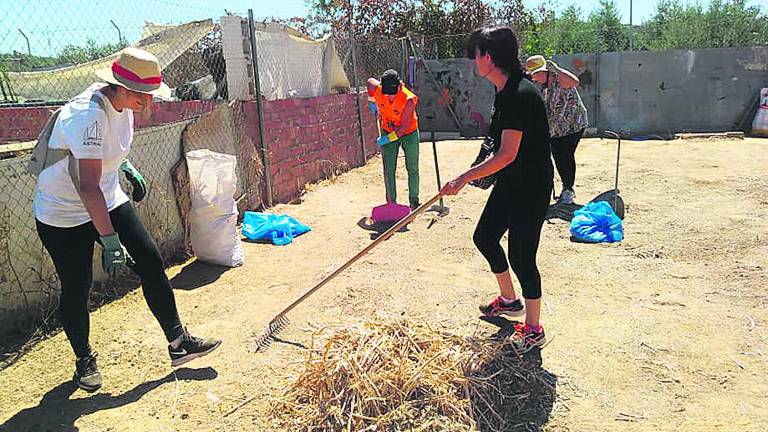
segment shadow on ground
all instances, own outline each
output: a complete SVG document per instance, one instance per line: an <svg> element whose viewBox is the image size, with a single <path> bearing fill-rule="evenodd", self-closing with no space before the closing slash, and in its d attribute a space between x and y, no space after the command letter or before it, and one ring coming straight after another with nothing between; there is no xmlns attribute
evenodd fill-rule
<svg viewBox="0 0 768 432"><path fill-rule="evenodd" d="M508 339L515 331L514 327L518 322L499 317L481 317L481 319L498 327L497 331L489 337L493 340L502 341L497 354L474 371L468 371L467 376L470 380L469 389L473 407L473 413L480 431L530 432L542 430L549 420L557 397L557 376L542 367L541 348L536 348L522 355L518 354ZM471 377L491 377L473 382Z"/></svg>
<svg viewBox="0 0 768 432"><path fill-rule="evenodd" d="M388 221L372 222L368 217L363 217L358 221L357 225L364 230L373 231L370 235L370 240L375 240L385 232L394 226L399 221ZM409 231L407 224L396 232L405 232Z"/></svg>
<svg viewBox="0 0 768 432"><path fill-rule="evenodd" d="M30 319L30 325L11 332L0 340L0 371L4 370L19 360L35 346L40 342L58 333L62 328L58 318L58 298L56 302L52 302L48 310L41 311L42 317ZM92 312L103 306L119 299L141 286L141 281L137 274L127 269L116 279L107 280L100 282L94 281L90 295L88 309ZM181 254L170 257L166 263L166 268L183 262L189 257ZM193 269L194 272L204 273L202 269ZM212 280L218 279L222 272ZM186 267L194 266L195 262ZM209 280L214 276L208 276Z"/></svg>
<svg viewBox="0 0 768 432"><path fill-rule="evenodd" d="M117 395L99 392L89 397L73 399L69 397L77 390L72 381L65 381L44 394L37 406L22 410L0 426L0 432L38 432L59 431L74 432L79 430L74 424L79 418L103 410L116 408L136 402L146 394L164 384L176 381L197 381L212 380L216 378L218 374L212 367L198 369L180 368L159 379L143 383L124 393Z"/></svg>
<svg viewBox="0 0 768 432"><path fill-rule="evenodd" d="M171 279L171 284L174 289L191 290L216 282L226 271L230 270L229 267L206 263L201 261L196 261L184 267L181 272Z"/></svg>
<svg viewBox="0 0 768 432"><path fill-rule="evenodd" d="M576 211L584 205L573 203L567 204L558 202L550 205L547 211L545 218L548 222L552 219L560 219L569 222L573 219L575 210Z"/></svg>

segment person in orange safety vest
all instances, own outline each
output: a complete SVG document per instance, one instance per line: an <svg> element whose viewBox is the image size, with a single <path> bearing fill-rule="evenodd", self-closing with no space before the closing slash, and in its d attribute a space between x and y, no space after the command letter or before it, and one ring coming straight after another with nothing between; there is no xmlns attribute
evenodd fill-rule
<svg viewBox="0 0 768 432"><path fill-rule="evenodd" d="M419 142L418 119L416 111L418 97L402 83L397 72L391 69L384 72L380 81L374 78L368 78L367 85L369 100L369 107L380 124L381 134L377 141L382 153L386 194L386 202L396 202L397 195L396 186L396 170L398 153L401 145L405 154L405 161L408 179L409 204L412 210L419 206Z"/></svg>

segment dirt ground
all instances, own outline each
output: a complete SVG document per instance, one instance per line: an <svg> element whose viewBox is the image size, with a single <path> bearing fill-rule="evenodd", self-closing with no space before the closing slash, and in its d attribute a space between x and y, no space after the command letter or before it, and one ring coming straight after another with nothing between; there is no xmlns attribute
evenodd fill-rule
<svg viewBox="0 0 768 432"><path fill-rule="evenodd" d="M545 431L768 431L768 151L768 139L623 142L620 188L627 205L624 242L612 245L587 245L570 242L567 222L555 221L544 226L539 258L545 297L542 320L551 343L542 351L543 368L556 378L557 401L539 428ZM496 294L494 278L470 238L488 192L469 187L446 202L451 212L428 228L434 214L423 215L291 312L292 324L280 337L289 343L276 343L264 352L255 352L254 340L266 323L283 307L370 242L372 233L357 223L383 200L380 159L374 158L366 166L310 188L299 205L279 205L274 211L289 213L314 230L285 247L245 243L246 265L226 271L193 262L170 269L182 318L194 334L218 336L225 341L215 354L172 371L162 334L137 290L93 313L91 334L105 382L103 389L92 395L70 389L74 358L62 332L46 340L0 374L0 431L244 431L281 430L268 415L271 398L281 392L301 368L313 331L326 325L356 323L375 312L438 323L458 335L491 330L492 325L478 320L477 305ZM578 150L577 201L582 202L613 186L615 140L585 139ZM477 152L478 141L448 141L439 143L443 182L466 168ZM421 146L422 200L436 190L431 145ZM401 201L406 197L405 171L401 161L399 184Z"/></svg>

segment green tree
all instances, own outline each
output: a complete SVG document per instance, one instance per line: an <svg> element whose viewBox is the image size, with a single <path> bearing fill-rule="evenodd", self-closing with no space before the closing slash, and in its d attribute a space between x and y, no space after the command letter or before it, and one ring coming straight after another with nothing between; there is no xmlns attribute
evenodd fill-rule
<svg viewBox="0 0 768 432"><path fill-rule="evenodd" d="M553 41L556 35L556 17L554 11L547 10L533 16L524 32L518 32L523 34L521 44L523 48L523 52L527 54L541 54L549 57L555 53Z"/></svg>
<svg viewBox="0 0 768 432"><path fill-rule="evenodd" d="M643 24L638 35L638 48L653 50L676 48L699 48L707 45L706 29L703 25L704 12L700 4L685 6L676 0L665 0L658 3L656 12L653 17Z"/></svg>
<svg viewBox="0 0 768 432"><path fill-rule="evenodd" d="M82 63L106 57L126 47L126 43L104 44L99 44L92 39L88 39L84 47L70 45L66 46L56 59L62 63L69 64L75 64Z"/></svg>
<svg viewBox="0 0 768 432"><path fill-rule="evenodd" d="M713 0L704 16L703 25L707 35L707 42L710 47L731 47L767 44L768 40L768 16L761 14L761 10L757 7L747 7L743 0L724 1L720 0Z"/></svg>
<svg viewBox="0 0 768 432"><path fill-rule="evenodd" d="M759 7L747 7L743 1L737 0L727 1L713 0L706 10L699 4L687 5L677 0L664 0L658 4L655 14L642 25L638 36L639 48L653 50L683 48L687 49L765 45L768 41L768 18Z"/></svg>
<svg viewBox="0 0 768 432"><path fill-rule="evenodd" d="M571 5L563 11L561 15L556 21L553 40L553 52L561 54L591 52L595 50L595 40L596 34L594 28L587 22L581 19L581 9L575 5Z"/></svg>
<svg viewBox="0 0 768 432"><path fill-rule="evenodd" d="M309 0L310 15L308 19L308 26L315 35L330 30L338 34L345 34L351 30L357 35L381 35L395 37L405 36L408 31L428 35L451 35L467 33L476 28L492 21L494 9L487 1L481 0Z"/></svg>
<svg viewBox="0 0 768 432"><path fill-rule="evenodd" d="M440 57L462 55L463 36L437 37L437 35L463 35L480 26L493 23L509 25L517 31L523 51L528 54L537 53L549 56L556 53L593 52L597 47L596 38L599 34L599 50L604 51L623 51L629 48L628 28L622 22L615 0L600 0L599 6L584 19L580 8L573 4L557 15L547 2L534 8L527 8L522 0L308 0L310 15L305 24L315 35L330 30L344 35L351 29L357 36L376 35L400 37L412 32L432 36L429 40L436 41L430 49ZM745 0L712 0L706 9L698 3L689 4L683 0L660 0L653 16L634 29L634 49L653 50L677 48L699 48L744 46L768 44L768 17L761 7L747 6Z"/></svg>
<svg viewBox="0 0 768 432"><path fill-rule="evenodd" d="M600 7L591 13L588 20L590 25L599 35L601 51L622 51L628 49L628 34L626 29L621 23L619 12L614 0L600 0Z"/></svg>
<svg viewBox="0 0 768 432"><path fill-rule="evenodd" d="M541 52L541 53L548 52L551 42L552 33L550 31L554 24L555 18L554 12L549 8L547 3L542 4L532 9L527 8L524 4L522 0L507 0L495 9L494 14L494 21L498 24L507 25L514 29L519 39L519 44L524 53Z"/></svg>

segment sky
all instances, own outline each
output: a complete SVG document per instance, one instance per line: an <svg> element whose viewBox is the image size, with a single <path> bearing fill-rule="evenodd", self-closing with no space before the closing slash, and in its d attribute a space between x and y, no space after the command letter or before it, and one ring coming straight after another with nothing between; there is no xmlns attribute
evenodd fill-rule
<svg viewBox="0 0 768 432"><path fill-rule="evenodd" d="M0 52L27 52L27 42L21 31L28 37L30 51L36 55L50 55L56 53L69 44L84 45L86 40L92 39L99 43L117 43L119 34L130 42L137 41L144 21L164 23L181 23L199 19L212 18L217 19L227 11L246 16L249 8L253 9L256 18L307 16L306 0L79 0L0 0ZM555 6L555 10L561 10L573 3L578 3L585 16L599 4L599 0L524 0L527 7L534 7L544 3ZM633 22L637 24L650 17L655 9L656 0L633 0ZM615 0L621 12L624 24L629 22L629 0ZM768 10L768 0L747 0L748 4ZM702 4L708 4L709 0L700 0Z"/></svg>

